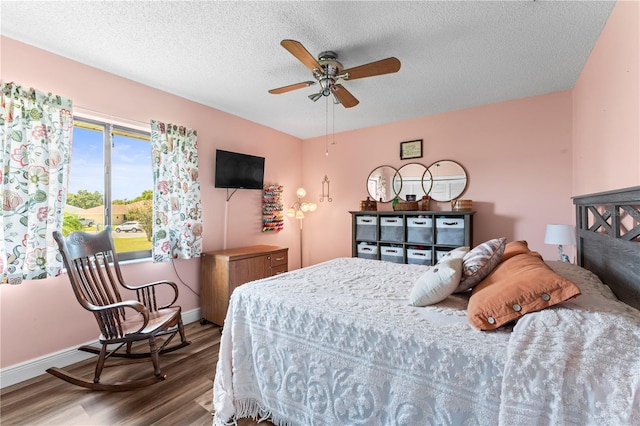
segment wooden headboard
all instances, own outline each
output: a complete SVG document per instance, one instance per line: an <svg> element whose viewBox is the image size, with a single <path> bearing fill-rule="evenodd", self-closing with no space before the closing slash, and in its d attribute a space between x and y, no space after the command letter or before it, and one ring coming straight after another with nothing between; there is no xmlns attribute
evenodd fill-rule
<svg viewBox="0 0 640 426"><path fill-rule="evenodd" d="M573 197L576 208L577 247L578 264L598 275L603 282L608 285L620 300L640 310L640 186L611 191Z"/></svg>

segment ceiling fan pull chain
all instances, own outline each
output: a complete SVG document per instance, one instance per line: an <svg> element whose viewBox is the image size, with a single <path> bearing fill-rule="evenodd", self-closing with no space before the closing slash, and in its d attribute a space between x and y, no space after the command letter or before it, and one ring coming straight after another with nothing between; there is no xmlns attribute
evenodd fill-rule
<svg viewBox="0 0 640 426"><path fill-rule="evenodd" d="M332 105L332 112L333 118L332 116L333 121L332 126L333 124L332 137L332 145L335 145L335 102L333 102Z"/></svg>
<svg viewBox="0 0 640 426"><path fill-rule="evenodd" d="M325 112L326 110L325 118L326 116L325 125L325 151L325 155L327 156L329 155L328 146L328 141L329 137L328 130L329 126L328 122L329 120L328 113L328 109L329 97L325 96L326 101L325 106Z"/></svg>

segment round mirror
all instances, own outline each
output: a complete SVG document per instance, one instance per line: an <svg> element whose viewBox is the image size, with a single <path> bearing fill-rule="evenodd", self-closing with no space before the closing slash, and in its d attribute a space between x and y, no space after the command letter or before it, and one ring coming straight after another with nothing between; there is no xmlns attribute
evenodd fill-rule
<svg viewBox="0 0 640 426"><path fill-rule="evenodd" d="M407 163L398 170L399 178L400 179L394 180L394 190L398 195L399 198L405 201L415 201L420 200L423 196L428 194L431 187L432 179L429 171L425 165L417 163Z"/></svg>
<svg viewBox="0 0 640 426"><path fill-rule="evenodd" d="M450 160L442 160L433 163L428 168L431 175L432 183L431 190L429 194L432 200L447 202L458 198L465 192L467 185L467 174L463 167L457 162Z"/></svg>
<svg viewBox="0 0 640 426"><path fill-rule="evenodd" d="M367 190L370 198L379 202L390 202L398 195L394 190L394 182L399 179L398 170L391 166L385 165L373 170L368 177L367 182Z"/></svg>

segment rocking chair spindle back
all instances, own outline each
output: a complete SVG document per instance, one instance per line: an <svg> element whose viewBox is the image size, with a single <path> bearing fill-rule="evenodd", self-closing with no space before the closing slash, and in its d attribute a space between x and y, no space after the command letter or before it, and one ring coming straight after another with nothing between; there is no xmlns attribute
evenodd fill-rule
<svg viewBox="0 0 640 426"><path fill-rule="evenodd" d="M166 377L160 369L159 355L188 345L184 331L180 306L174 305L178 298L178 286L170 281L161 281L135 286L127 285L123 278L114 247L110 226L106 226L104 230L95 234L83 232L74 232L65 237L59 232L54 232L54 237L60 249L75 296L82 307L93 313L101 333L98 340L103 347L81 346L81 350L99 355L96 366L95 375L92 381L74 375L56 367L47 370L50 374L77 385L96 390L127 390L152 384L162 380ZM154 376L146 379L110 383L100 381L100 376L106 360L112 356L116 357L137 358L150 357L154 368ZM173 290L173 298L169 303L158 304L155 287L168 287ZM132 353L132 343L148 340L149 352L143 353ZM120 292L120 288L135 292L137 300L123 300ZM170 347L166 347L178 332L182 341ZM158 348L156 338L162 336L167 336ZM127 346L125 352L118 352L123 346ZM108 345L117 345L116 349L109 349Z"/></svg>

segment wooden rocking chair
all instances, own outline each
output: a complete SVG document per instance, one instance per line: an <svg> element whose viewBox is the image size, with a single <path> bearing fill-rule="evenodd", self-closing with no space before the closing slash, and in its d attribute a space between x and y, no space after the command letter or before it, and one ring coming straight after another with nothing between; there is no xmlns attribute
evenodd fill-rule
<svg viewBox="0 0 640 426"><path fill-rule="evenodd" d="M70 383L95 390L123 391L153 384L167 378L160 369L159 355L191 344L185 338L180 306L173 306L178 297L178 289L175 283L168 281L160 281L135 287L127 285L123 280L113 242L110 226L106 226L104 230L96 234L81 232L74 232L65 237L57 230L53 235L60 249L74 293L82 307L93 313L101 331L99 338L102 347L83 346L78 349L99 355L95 369L95 375L92 381L55 367L49 368L47 372ZM111 356L116 357L139 358L150 357L153 364L154 374L149 378L110 383L100 382L100 376L106 361ZM173 299L170 303L159 306L156 300L157 287L167 287L173 288ZM145 340L149 342L149 353L132 353L132 343ZM137 300L122 300L119 290L120 286L126 289L135 291ZM166 346L179 331L181 342L170 347ZM161 336L166 336L158 348L156 339ZM126 352L117 352L126 344Z"/></svg>

